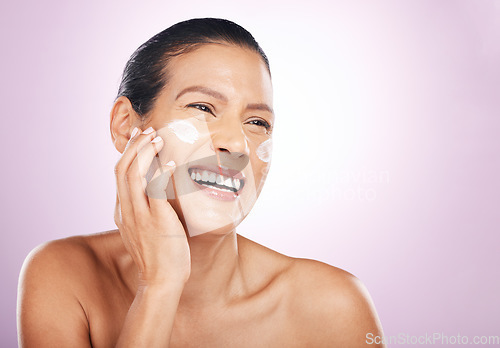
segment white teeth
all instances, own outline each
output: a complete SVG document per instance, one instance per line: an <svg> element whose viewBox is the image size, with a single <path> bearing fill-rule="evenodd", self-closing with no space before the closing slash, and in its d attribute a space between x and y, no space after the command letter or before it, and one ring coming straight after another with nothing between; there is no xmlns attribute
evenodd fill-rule
<svg viewBox="0 0 500 348"><path fill-rule="evenodd" d="M208 182L208 179L209 175L207 171L203 171L201 176L201 180L205 182Z"/></svg>
<svg viewBox="0 0 500 348"><path fill-rule="evenodd" d="M224 181L223 177L221 175L217 175L216 178L216 183L220 185L223 185Z"/></svg>
<svg viewBox="0 0 500 348"><path fill-rule="evenodd" d="M211 172L208 177L208 181L212 183L215 183L216 181L216 174L212 172Z"/></svg>
<svg viewBox="0 0 500 348"><path fill-rule="evenodd" d="M213 184L215 183L222 186L226 186L227 189L219 187L217 189L230 192L234 192L234 190L238 191L241 187L241 183L240 179L226 177L222 175L206 170L192 169L190 176L192 180L197 181L201 184L205 186L213 188L214 187L210 185L206 185L203 183L209 183Z"/></svg>
<svg viewBox="0 0 500 348"><path fill-rule="evenodd" d="M239 179L234 179L233 187L237 190L239 190L241 184Z"/></svg>

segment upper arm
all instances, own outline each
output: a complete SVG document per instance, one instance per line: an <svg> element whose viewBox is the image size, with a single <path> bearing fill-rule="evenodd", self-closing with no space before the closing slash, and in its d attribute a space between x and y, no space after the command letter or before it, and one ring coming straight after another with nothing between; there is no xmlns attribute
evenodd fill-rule
<svg viewBox="0 0 500 348"><path fill-rule="evenodd" d="M74 260L77 253L72 255L70 248L59 241L49 243L35 249L29 254L24 263L19 280L17 317L18 325L18 337L20 347L90 347L89 331L87 317L78 298L78 284L76 275L79 271L76 266Z"/></svg>
<svg viewBox="0 0 500 348"><path fill-rule="evenodd" d="M354 347L382 347L382 345L373 344L368 338L377 336L383 337L382 327L375 308L374 304L368 291L362 282L354 276L349 274L343 281L341 293L335 298L326 299L327 306L324 308L330 308L329 312L324 313L326 322L337 324L343 334L338 336L345 342L345 346ZM336 295L331 294L332 297Z"/></svg>
<svg viewBox="0 0 500 348"><path fill-rule="evenodd" d="M359 279L349 273L326 264L311 260L304 265L305 271L304 284L302 285L300 298L305 299L299 301L300 310L304 315L302 324L304 328L304 334L314 346L321 347L341 346L346 347L382 347L379 345L371 344L367 337L383 336L382 327L371 298L366 288Z"/></svg>

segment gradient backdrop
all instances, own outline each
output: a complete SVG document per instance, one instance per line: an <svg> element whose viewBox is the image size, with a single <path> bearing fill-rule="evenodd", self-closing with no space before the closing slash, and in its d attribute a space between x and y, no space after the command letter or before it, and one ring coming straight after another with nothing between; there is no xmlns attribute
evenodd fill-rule
<svg viewBox="0 0 500 348"><path fill-rule="evenodd" d="M16 347L15 307L17 279L24 258L32 248L47 240L113 229L115 190L113 167L118 157L109 137L109 114L124 65L131 53L145 40L173 23L193 17L224 17L235 21L252 32L271 59L277 116L272 171L257 206L237 230L243 235L287 255L320 260L352 272L365 283L374 300L386 335L440 333L447 335L500 335L500 137L500 1L251 1L237 4L233 1L79 1L19 1L0 4L2 148L0 332L1 347Z"/></svg>

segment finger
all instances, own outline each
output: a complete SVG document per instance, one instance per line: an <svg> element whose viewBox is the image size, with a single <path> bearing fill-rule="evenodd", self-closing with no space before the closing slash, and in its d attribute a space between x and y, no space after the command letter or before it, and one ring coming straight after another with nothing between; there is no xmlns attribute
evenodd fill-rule
<svg viewBox="0 0 500 348"><path fill-rule="evenodd" d="M133 209L131 204L127 185L126 184L125 176L128 169L129 165L130 158L126 157L122 156L116 164L114 170L116 178L117 190L117 209L119 206L119 219L121 220L125 217L132 216L133 212ZM129 141L126 146L124 153L126 153L127 149L132 141L137 138L137 137L140 132L139 128L135 127L132 132Z"/></svg>
<svg viewBox="0 0 500 348"><path fill-rule="evenodd" d="M156 135L155 131L151 126L140 134L139 133L129 139L129 141L127 144L120 160L126 171L142 148L150 142Z"/></svg>
<svg viewBox="0 0 500 348"><path fill-rule="evenodd" d="M164 140L159 136L157 136L149 143L142 147L134 161L131 166L137 166L138 174L141 178L144 178L146 183L150 181L153 175L156 171L161 166L160 161L158 154L164 146ZM147 185L144 185L144 190Z"/></svg>
<svg viewBox="0 0 500 348"><path fill-rule="evenodd" d="M133 216L134 212L133 202L132 202L129 188L128 177L129 175L128 171L131 164L137 155L137 152L146 144L151 140L154 134L154 131L151 127L141 133L139 128L134 128L129 141L120 159L115 166L115 172L118 192L122 213L122 217L126 217Z"/></svg>
<svg viewBox="0 0 500 348"><path fill-rule="evenodd" d="M156 155L163 147L163 141L161 137L157 136L147 144L143 146L129 168L127 176L130 197L133 203L135 211L149 210L149 202L145 193L146 185L147 184L145 176L147 171Z"/></svg>
<svg viewBox="0 0 500 348"><path fill-rule="evenodd" d="M170 160L167 164L163 164L156 172L148 185L147 190L149 201L151 211L153 215L158 215L165 217L165 214L173 214L176 216L175 212L168 201L169 198L174 198L169 184L176 168L174 162Z"/></svg>

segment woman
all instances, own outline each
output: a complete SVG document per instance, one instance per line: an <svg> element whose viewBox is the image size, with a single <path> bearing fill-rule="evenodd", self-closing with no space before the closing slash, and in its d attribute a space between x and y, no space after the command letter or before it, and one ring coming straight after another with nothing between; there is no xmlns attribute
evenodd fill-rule
<svg viewBox="0 0 500 348"><path fill-rule="evenodd" d="M140 47L127 63L117 98L112 109L110 127L113 143L122 156L116 165L117 197L115 219L118 229L99 234L72 237L48 243L34 250L27 259L22 272L19 293L18 320L20 346L26 347L155 347L159 346L256 347L294 346L315 347L354 347L366 345L366 335L381 336L382 330L373 305L363 285L351 274L318 261L293 258L278 253L238 235L234 229L248 213L259 194L269 169L273 125L272 86L268 60L249 32L232 22L218 19L195 19L179 23L158 34Z"/></svg>

